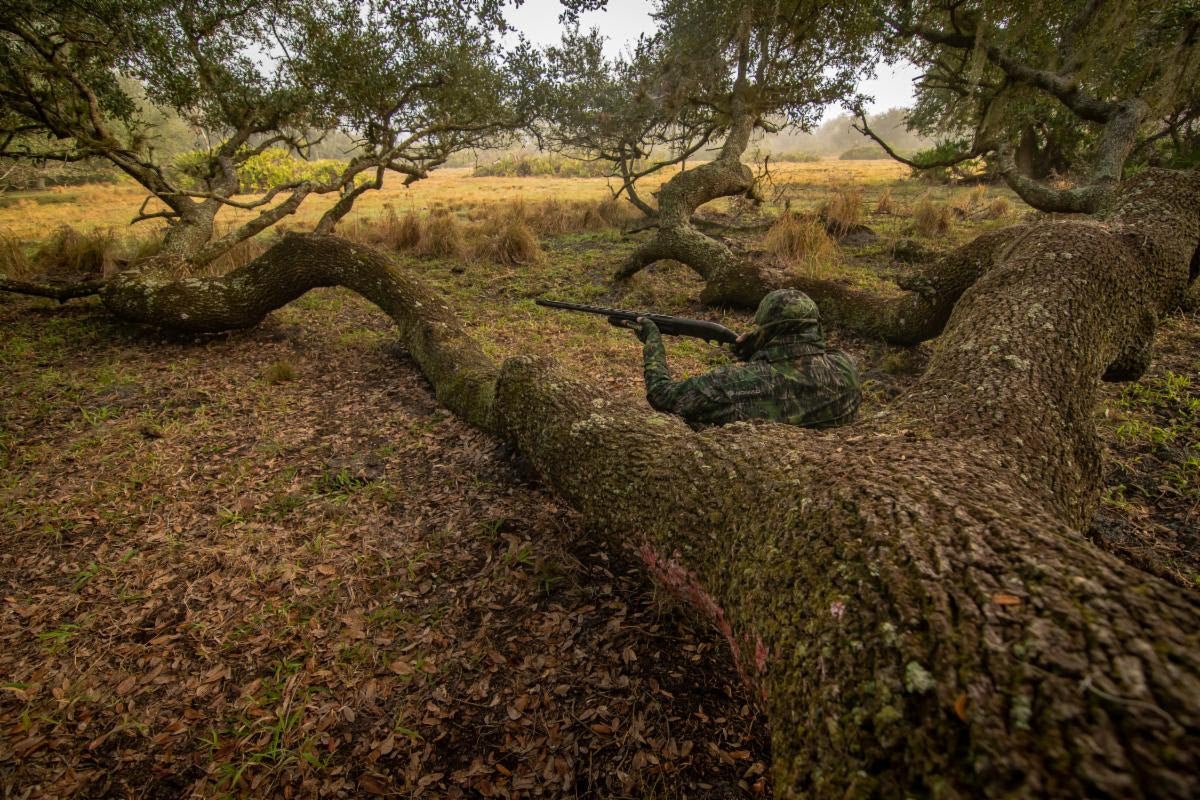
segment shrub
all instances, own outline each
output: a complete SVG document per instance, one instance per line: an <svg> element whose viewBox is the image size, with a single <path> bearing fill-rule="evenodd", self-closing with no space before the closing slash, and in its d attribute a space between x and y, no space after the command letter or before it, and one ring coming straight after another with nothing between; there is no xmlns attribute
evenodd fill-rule
<svg viewBox="0 0 1200 800"><path fill-rule="evenodd" d="M283 148L269 148L239 164L237 169L241 192L265 191L276 185L306 180L316 183L328 182L340 175L345 166L344 162L336 159L306 160ZM208 169L211 153L203 150L194 150L179 154L173 159L169 169L172 175L190 188L197 188L203 184L203 179ZM370 180L366 175L360 175L358 180Z"/></svg>
<svg viewBox="0 0 1200 800"><path fill-rule="evenodd" d="M824 225L816 218L789 213L784 213L769 229L764 239L764 247L770 253L789 263L811 265L829 260L836 252L836 245L826 232Z"/></svg>
<svg viewBox="0 0 1200 800"><path fill-rule="evenodd" d="M821 157L819 155L806 151L785 151L769 154L772 161L792 163L808 163L820 161Z"/></svg>
<svg viewBox="0 0 1200 800"><path fill-rule="evenodd" d="M613 173L612 163L604 161L575 159L557 153L535 154L507 153L492 163L477 165L472 174L477 177L519 177L542 176L573 177L606 177Z"/></svg>
<svg viewBox="0 0 1200 800"><path fill-rule="evenodd" d="M871 160L888 159L887 153L877 144L871 144L852 148L845 151L839 156L839 160Z"/></svg>
<svg viewBox="0 0 1200 800"><path fill-rule="evenodd" d="M950 207L944 204L934 204L928 196L924 195L918 200L913 212L913 229L919 235L930 238L946 234L949 230L953 213Z"/></svg>
<svg viewBox="0 0 1200 800"><path fill-rule="evenodd" d="M821 210L821 215L835 236L843 236L860 223L862 217L863 203L863 193L860 187L837 189Z"/></svg>

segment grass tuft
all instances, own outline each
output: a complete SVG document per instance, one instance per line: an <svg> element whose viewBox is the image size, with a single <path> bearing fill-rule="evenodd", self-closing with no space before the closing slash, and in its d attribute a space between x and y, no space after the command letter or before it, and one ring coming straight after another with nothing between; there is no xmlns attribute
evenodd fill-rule
<svg viewBox="0 0 1200 800"><path fill-rule="evenodd" d="M35 267L41 272L53 277L104 276L110 275L119 269L118 242L112 232L99 230L84 234L67 225L61 225L35 249L32 261Z"/></svg>
<svg viewBox="0 0 1200 800"><path fill-rule="evenodd" d="M951 207L944 204L934 203L927 194L920 198L914 208L913 215L913 229L915 233L923 237L932 238L944 235L949 231L953 214Z"/></svg>
<svg viewBox="0 0 1200 800"><path fill-rule="evenodd" d="M276 239L259 236L239 242L227 251L204 267L202 271L207 275L218 276L226 274L252 261L262 255L275 243Z"/></svg>
<svg viewBox="0 0 1200 800"><path fill-rule="evenodd" d="M283 360L278 360L269 365L265 371L263 379L267 384L272 385L289 382L296 380L298 376L297 370L289 361Z"/></svg>
<svg viewBox="0 0 1200 800"><path fill-rule="evenodd" d="M382 215L368 219L360 220L345 233L353 240L395 251L408 250L416 247L420 242L424 226L421 216L411 209L402 216L397 214L394 207L389 204Z"/></svg>
<svg viewBox="0 0 1200 800"><path fill-rule="evenodd" d="M780 217L769 229L764 239L764 246L767 251L790 264L810 267L827 262L837 253L837 246L827 233L820 221L814 218L788 213Z"/></svg>
<svg viewBox="0 0 1200 800"><path fill-rule="evenodd" d="M438 209L428 217L422 229L415 250L419 255L431 257L458 259L464 258L468 251L462 227L456 216L443 209Z"/></svg>
<svg viewBox="0 0 1200 800"><path fill-rule="evenodd" d="M859 187L844 187L836 190L822 208L821 215L825 220L832 234L839 237L844 235L860 223L863 215L863 190Z"/></svg>
<svg viewBox="0 0 1200 800"><path fill-rule="evenodd" d="M0 274L15 279L21 279L30 277L34 271L33 266L20 244L15 238L5 234L0 234Z"/></svg>
<svg viewBox="0 0 1200 800"><path fill-rule="evenodd" d="M481 246L476 250L475 256L507 266L539 264L544 262L545 256L537 236L524 219L515 215L494 225L490 234L486 234Z"/></svg>
<svg viewBox="0 0 1200 800"><path fill-rule="evenodd" d="M874 213L880 215L891 215L895 213L896 209L892 194L891 187L887 187L877 200Z"/></svg>

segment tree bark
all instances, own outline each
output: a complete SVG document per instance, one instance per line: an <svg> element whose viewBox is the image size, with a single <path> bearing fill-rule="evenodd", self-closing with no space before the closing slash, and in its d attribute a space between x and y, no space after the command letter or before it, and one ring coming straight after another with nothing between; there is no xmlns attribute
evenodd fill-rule
<svg viewBox="0 0 1200 800"><path fill-rule="evenodd" d="M219 279L158 281L128 274L104 288L103 303L125 319L196 331L249 326L313 286L342 285L361 293L386 311L442 402L473 424L511 440L556 491L645 560L648 570L725 632L741 671L770 710L775 793L781 797L1194 797L1200 790L1200 603L1192 596L1095 548L1080 533L1096 506L1100 485L1099 450L1091 421L1098 382L1108 367L1145 343L1145 321L1176 305L1186 292L1200 240L1200 174L1150 171L1124 184L1109 220L1034 225L978 246L976 269L948 315L936 354L914 390L881 416L840 432L746 423L694 432L679 420L615 400L601 388L568 376L548 361L516 356L499 365L484 355L443 301L376 252L326 236L288 237L258 260Z"/></svg>

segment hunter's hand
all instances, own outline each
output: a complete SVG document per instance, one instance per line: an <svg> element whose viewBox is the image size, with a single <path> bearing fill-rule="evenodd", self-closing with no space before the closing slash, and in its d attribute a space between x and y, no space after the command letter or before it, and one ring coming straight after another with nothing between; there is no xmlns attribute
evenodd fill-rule
<svg viewBox="0 0 1200 800"><path fill-rule="evenodd" d="M636 320L620 320L619 323L622 327L626 327L635 332L639 340L644 343L649 332L649 328L654 325L653 321L643 317L637 317Z"/></svg>
<svg viewBox="0 0 1200 800"><path fill-rule="evenodd" d="M748 360L754 351L754 331L750 331L740 334L732 345L731 349L735 357L743 361Z"/></svg>

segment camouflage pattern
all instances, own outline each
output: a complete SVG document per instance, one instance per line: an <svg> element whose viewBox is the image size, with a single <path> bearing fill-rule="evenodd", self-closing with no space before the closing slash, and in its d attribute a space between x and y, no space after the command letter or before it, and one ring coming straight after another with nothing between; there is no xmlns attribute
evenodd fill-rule
<svg viewBox="0 0 1200 800"><path fill-rule="evenodd" d="M789 320L820 320L819 310L815 302L804 293L798 290L774 290L762 299L756 313L754 323L761 327L771 323Z"/></svg>
<svg viewBox="0 0 1200 800"><path fill-rule="evenodd" d="M762 419L809 427L820 427L844 424L852 420L861 400L860 381L854 362L842 351L826 348L815 304L804 294L790 289L769 294L761 303L757 315L756 350L747 362L727 365L693 378L673 382L668 372L662 335L649 319L642 324L645 378L648 400L655 409L679 415L693 425L718 425L741 420Z"/></svg>

